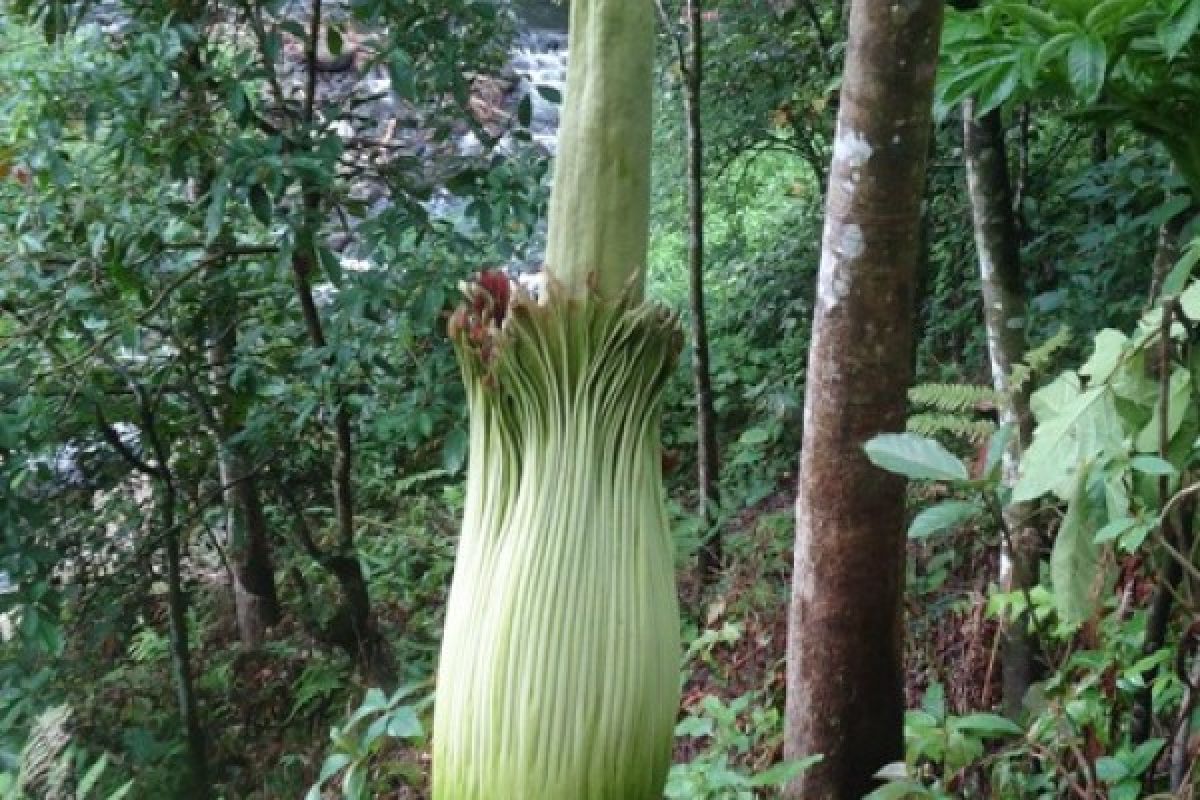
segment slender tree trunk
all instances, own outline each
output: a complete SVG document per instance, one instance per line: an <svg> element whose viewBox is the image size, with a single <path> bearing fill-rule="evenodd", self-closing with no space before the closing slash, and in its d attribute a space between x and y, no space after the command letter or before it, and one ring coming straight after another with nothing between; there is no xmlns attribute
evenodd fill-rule
<svg viewBox="0 0 1200 800"><path fill-rule="evenodd" d="M271 561L266 521L256 483L247 468L238 446L229 441L240 429L230 378L235 349L238 317L236 290L224 283L212 296L211 327L208 355L213 382L219 399L216 410L206 406L198 393L193 396L196 406L216 440L219 478L225 507L227 552L233 587L236 619L241 642L248 647L257 647L263 640L266 629L278 621L280 612ZM188 79L189 110L197 120L208 117L209 95L203 54L207 45L204 40L196 40L183 55L184 67L180 73ZM210 192L217 165L206 165L192 184L194 202L206 197ZM205 7L203 3L184 4L185 18L199 30L205 30Z"/></svg>
<svg viewBox="0 0 1200 800"><path fill-rule="evenodd" d="M700 552L699 567L706 580L711 580L721 569L723 558L723 542L718 528L719 488L719 462L715 426L716 422L712 390L704 293L704 189L703 185L704 153L700 102L704 68L702 0L689 0L687 7L689 44L685 69L684 101L686 118L689 236L688 253L691 330L693 345L693 377L697 418L697 458L701 511L704 529L709 537Z"/></svg>
<svg viewBox="0 0 1200 800"><path fill-rule="evenodd" d="M1033 423L1027 387L1012 385L1011 371L1026 349L1024 331L1025 305L1020 266L1020 243L1013 206L1002 120L997 109L976 120L973 100L963 104L966 173L983 297L985 324L994 388L1001 399L1000 424L1011 426L1014 434L1003 460L1003 479L1010 485L1016 482L1019 460L1032 435ZM1000 582L1006 592L1032 588L1038 576L1037 532L1024 529L1030 510L1029 505L1013 505L1003 513L1010 540L1002 544L1000 556ZM1020 715L1023 699L1034 677L1034 643L1029 633L1026 619L1005 625L1002 635L1002 696L1004 712L1013 719Z"/></svg>
<svg viewBox="0 0 1200 800"><path fill-rule="evenodd" d="M161 479L160 504L166 559L171 663L176 686L177 700L186 735L189 766L191 774L188 786L188 797L203 800L211 796L208 769L205 735L200 719L192 679L189 634L187 626L187 601L182 582L182 564L180 540L175 517L176 489L169 476ZM160 463L159 469L168 470L166 464Z"/></svg>
<svg viewBox="0 0 1200 800"><path fill-rule="evenodd" d="M235 357L237 315L235 294L228 292L218 298L213 310L213 327L209 352L210 366L219 397L219 440L217 444L218 466L225 504L227 554L229 558L239 637L244 646L254 648L262 643L267 628L278 622L280 612L271 557L269 534L257 482L243 454L243 447L231 441L242 429L230 380L231 368Z"/></svg>
<svg viewBox="0 0 1200 800"><path fill-rule="evenodd" d="M1152 276L1147 307L1151 308L1159 302L1163 282L1180 257L1180 236L1191 215L1187 213L1181 213L1162 223L1158 231L1155 256L1152 267Z"/></svg>
<svg viewBox="0 0 1200 800"><path fill-rule="evenodd" d="M797 507L797 534L789 632L785 753L790 757L820 753L825 760L789 786L789 797L828 800L857 800L874 786L873 774L883 765L902 758L903 695L901 602L904 578L904 524L905 482L870 465L862 445L877 433L903 429L911 367L912 314L933 85L942 16L942 0L908 0L902 4L855 0L851 7L848 50L828 193L817 299L807 375L805 418Z"/></svg>

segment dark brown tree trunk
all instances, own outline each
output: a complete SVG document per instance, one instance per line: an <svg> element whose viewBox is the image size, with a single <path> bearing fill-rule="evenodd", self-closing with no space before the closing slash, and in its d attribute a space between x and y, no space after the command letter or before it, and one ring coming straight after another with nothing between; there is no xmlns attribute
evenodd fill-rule
<svg viewBox="0 0 1200 800"><path fill-rule="evenodd" d="M254 648L262 644L267 628L279 622L280 612L271 557L268 528L256 479L239 445L231 441L242 430L242 421L236 411L235 393L230 383L231 368L235 358L237 316L235 295L227 293L219 298L214 308L209 356L212 375L219 396L218 421L218 466L225 507L227 552L232 581L239 638L244 646Z"/></svg>
<svg viewBox="0 0 1200 800"><path fill-rule="evenodd" d="M697 458L701 516L707 537L699 555L699 568L706 581L719 574L723 560L723 541L718 527L719 491L719 460L715 428L716 422L712 390L704 294L704 189L703 185L704 153L700 102L703 77L703 24L701 0L688 0L687 9L689 43L685 68L684 104L686 116L689 237L688 252L691 329L693 344L693 377L697 419Z"/></svg>
<svg viewBox="0 0 1200 800"><path fill-rule="evenodd" d="M820 753L825 760L789 786L789 797L828 800L857 800L875 785L873 775L884 765L902 758L903 696L901 603L904 578L905 482L869 464L862 445L877 433L903 429L911 370L912 313L934 76L942 17L942 0L908 0L902 3L855 0L851 7L848 50L827 201L818 291L809 359L797 510L797 534L789 632L785 753L789 757Z"/></svg>
<svg viewBox="0 0 1200 800"><path fill-rule="evenodd" d="M1020 246L1009 176L1003 126L999 110L993 110L976 120L973 100L963 105L966 172L983 297L985 323L994 389L1001 398L1000 423L1011 427L1014 433L1003 461L1003 480L1011 485L1016 482L1019 460L1033 433L1028 388L1011 383L1012 368L1023 356L1026 346L1024 333L1025 301L1020 268ZM1037 533L1025 527L1031 509L1026 505L1014 505L1003 512L1007 534L1000 553L1000 582L1007 592L1031 589L1038 579ZM1002 669L1002 698L1005 714L1013 718L1019 717L1025 695L1034 678L1034 644L1024 619L1003 628Z"/></svg>

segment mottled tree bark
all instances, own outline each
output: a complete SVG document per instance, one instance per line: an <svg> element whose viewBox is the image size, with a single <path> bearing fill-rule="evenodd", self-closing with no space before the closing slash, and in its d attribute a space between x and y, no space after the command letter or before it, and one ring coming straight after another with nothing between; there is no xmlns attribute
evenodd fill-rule
<svg viewBox="0 0 1200 800"><path fill-rule="evenodd" d="M218 469L224 497L226 544L234 596L236 618L241 644L251 648L258 647L265 638L266 629L278 622L280 613L270 549L269 532L256 479L245 457L243 447L232 441L243 428L230 377L236 346L237 302L235 293L225 291L214 304L209 354L210 366L219 401L216 413L218 427Z"/></svg>
<svg viewBox="0 0 1200 800"><path fill-rule="evenodd" d="M983 298L985 325L994 387L1001 400L999 423L1011 426L1014 433L1003 459L1003 480L1010 485L1016 482L1020 456L1029 442L1034 428L1027 387L1012 384L1012 369L1025 353L1025 301L1020 268L1020 243L1009 176L1002 121L998 110L993 110L976 120L973 100L963 104L966 173ZM1025 529L1030 510L1025 504L1009 506L1003 513L1007 536L1000 550L1000 582L1005 591L1028 590L1038 581L1037 532ZM1034 645L1025 619L1005 625L1002 634L1002 701L1005 714L1015 719L1020 713L1024 697L1034 677Z"/></svg>
<svg viewBox="0 0 1200 800"><path fill-rule="evenodd" d="M785 749L789 758L819 752L825 760L789 786L789 797L856 800L874 786L873 774L882 766L902 758L903 697L901 604L904 575L905 482L869 464L862 445L877 433L903 429L911 373L912 311L920 237L920 219L931 119L931 101L942 14L941 0L855 0L851 7L848 50L830 180L806 391L805 418L797 507L797 534L789 632Z"/></svg>
<svg viewBox="0 0 1200 800"><path fill-rule="evenodd" d="M689 231L688 256L692 344L693 348L693 378L697 420L697 460L701 518L708 537L700 552L699 568L706 580L711 580L721 569L723 558L723 545L720 532L717 528L719 502L719 460L715 428L716 422L712 389L704 295L704 191L703 184L704 152L700 103L704 68L702 3L698 0L688 0L687 9L689 43L684 71L684 96L687 142L688 221Z"/></svg>

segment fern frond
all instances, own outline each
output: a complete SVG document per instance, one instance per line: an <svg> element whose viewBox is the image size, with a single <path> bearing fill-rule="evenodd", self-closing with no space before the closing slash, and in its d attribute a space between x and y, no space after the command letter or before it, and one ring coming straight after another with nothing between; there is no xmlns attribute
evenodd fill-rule
<svg viewBox="0 0 1200 800"><path fill-rule="evenodd" d="M908 431L932 438L949 435L970 442L981 442L991 435L995 429L995 423L988 419L968 417L960 414L929 412L915 414L909 417L905 425Z"/></svg>
<svg viewBox="0 0 1200 800"><path fill-rule="evenodd" d="M1015 365L1012 370L1011 378L1014 388L1019 390L1025 386L1032 377L1042 372L1049 366L1056 355L1071 343L1071 329L1064 324L1052 335L1038 346L1028 351L1023 361Z"/></svg>
<svg viewBox="0 0 1200 800"><path fill-rule="evenodd" d="M910 402L915 406L945 413L955 413L970 412L998 406L999 398L995 390L989 386L965 384L927 383L910 388L908 395Z"/></svg>

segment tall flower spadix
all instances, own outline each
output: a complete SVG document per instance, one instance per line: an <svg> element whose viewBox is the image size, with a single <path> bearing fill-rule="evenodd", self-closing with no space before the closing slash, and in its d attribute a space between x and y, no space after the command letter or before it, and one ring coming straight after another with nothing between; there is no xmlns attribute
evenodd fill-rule
<svg viewBox="0 0 1200 800"><path fill-rule="evenodd" d="M662 797L678 703L679 630L671 541L662 497L659 414L662 391L682 342L675 318L641 299L646 249L654 18L652 0L572 0L570 64L551 211L546 296L536 300L493 271L464 287L465 301L449 323L466 385L471 419L466 504L439 665L433 741L434 800L658 800Z"/></svg>

